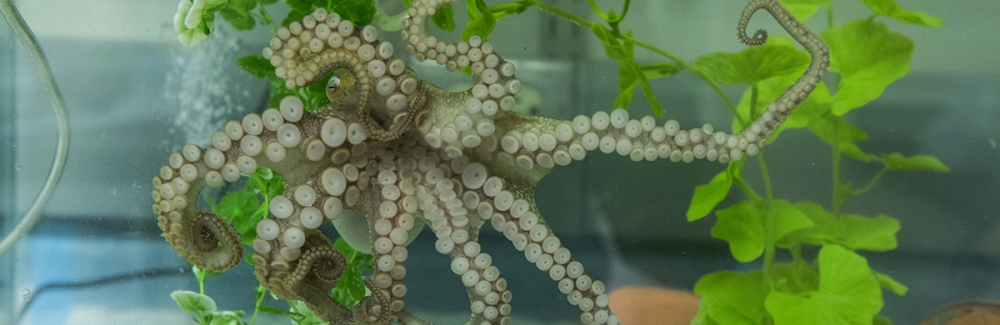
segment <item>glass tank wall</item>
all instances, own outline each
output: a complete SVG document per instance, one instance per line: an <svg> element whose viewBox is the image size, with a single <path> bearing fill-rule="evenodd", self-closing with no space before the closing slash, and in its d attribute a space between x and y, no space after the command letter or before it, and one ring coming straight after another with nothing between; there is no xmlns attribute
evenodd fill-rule
<svg viewBox="0 0 1000 325"><path fill-rule="evenodd" d="M163 239L151 206L152 178L185 143L208 147L211 135L227 123L268 107L268 83L241 70L235 62L244 55L261 53L273 34L268 26L238 32L220 18L207 42L186 49L177 40L173 22L177 1L73 1L36 0L16 2L44 49L71 113L71 152L61 181L35 229L0 260L0 324L183 324L192 320L169 296L176 290L199 291L199 284L186 262ZM869 137L856 143L866 154L934 155L951 172L895 171L881 175L878 161L863 163L844 155L835 172L831 146L806 128L789 130L765 148L768 182L775 199L801 203L809 200L830 211L834 196L831 174L861 190L877 174L881 182L843 204L841 213L898 218L897 248L883 252L858 250L871 268L909 287L904 297L883 289L884 307L879 314L899 324L915 324L944 306L967 300L1000 301L1000 150L1000 66L995 63L1000 44L994 21L1000 5L992 0L956 1L900 1L904 8L941 17L944 27L926 28L883 17L875 18L915 43L908 75L889 85L881 96L844 117ZM593 279L603 280L609 293L622 288L669 288L681 298L672 307L691 307L691 293L701 277L722 270L749 272L762 269L763 257L744 264L731 257L730 246L714 232L716 213L689 223L686 216L697 186L710 182L727 165L714 162L673 163L669 159L635 162L621 155L596 153L546 174L534 193L542 217ZM517 112L564 120L614 109L620 68L589 29L531 7L522 14L501 19L489 39L498 54L515 64L522 86ZM34 67L8 26L0 23L0 228L10 234L40 190L54 158L57 131L53 111ZM733 32L745 1L634 1L621 29L690 63L703 54L744 50ZM579 324L580 313L553 282L487 222L479 240L513 291L512 316L515 324ZM408 248L406 309L435 324L464 324L470 315L468 298L447 257L435 251L436 236L426 228ZM650 80L650 88L662 105L665 116L689 128L711 122L717 130L729 132L733 115L719 94L689 70ZM253 315L255 279L251 265L244 263L206 282L204 290L222 310L243 310ZM472 85L471 77L413 58L396 32L382 32L378 39L395 43L396 53L423 78L448 90L463 90ZM833 0L833 26L872 15L859 1ZM763 196L765 185L758 157L748 157L744 173L747 186ZM546 0L547 4L592 21L601 19L580 1ZM748 29L766 28L772 35L787 35L771 17L759 11ZM652 113L638 86L628 113L634 120ZM639 65L665 62L665 57L637 47L634 54ZM737 104L748 88L743 83L719 88L730 101ZM735 185L717 209L743 203L748 197ZM825 8L806 22L816 32L828 29ZM799 252L810 264L821 257L819 247L806 245ZM281 1L266 8L279 21L289 10ZM389 14L404 10L399 0L378 1ZM257 323L288 323L286 317L261 313ZM464 0L454 8L459 29L466 24ZM286 302L265 297L264 304L287 311ZM595 1L603 8L621 8L622 1ZM776 260L789 262L793 257L780 248ZM436 33L442 39L456 41L460 33ZM626 307L639 308L644 298L634 297ZM332 225L319 228L335 239ZM831 74L824 82L833 85L840 80ZM209 189L206 195L218 198L223 192Z"/></svg>

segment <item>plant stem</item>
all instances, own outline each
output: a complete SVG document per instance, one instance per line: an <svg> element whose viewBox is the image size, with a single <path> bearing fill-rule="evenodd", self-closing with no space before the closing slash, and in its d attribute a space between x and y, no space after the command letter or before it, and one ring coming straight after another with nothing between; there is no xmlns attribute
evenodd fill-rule
<svg viewBox="0 0 1000 325"><path fill-rule="evenodd" d="M827 5L827 29L832 29L834 26L834 15L833 13L832 2Z"/></svg>
<svg viewBox="0 0 1000 325"><path fill-rule="evenodd" d="M205 294L205 277L204 270L195 266L194 269L196 276L196 278L199 284L199 293L203 295Z"/></svg>
<svg viewBox="0 0 1000 325"><path fill-rule="evenodd" d="M622 39L654 52L672 61L683 69L689 70L690 71L702 80L721 98L740 123L744 125L747 123L738 113L735 105L724 93L719 86L710 80L707 75L696 69L690 64L676 56L651 44L650 44L627 35L615 35Z"/></svg>
<svg viewBox="0 0 1000 325"><path fill-rule="evenodd" d="M839 170L840 170L841 156L841 151L839 145L833 143L832 148L832 178L833 188L832 207L831 205L833 216L840 216L840 211L844 198L841 198L841 184ZM835 136L839 130L835 128Z"/></svg>
<svg viewBox="0 0 1000 325"><path fill-rule="evenodd" d="M872 189L880 181L883 176L889 172L889 167L883 167L869 182L865 187L855 190L850 191L850 196L855 196L862 195L866 193Z"/></svg>
<svg viewBox="0 0 1000 325"><path fill-rule="evenodd" d="M751 186L739 175L730 175L731 179L732 179L734 184L748 197L752 200L757 200L762 199Z"/></svg>
<svg viewBox="0 0 1000 325"><path fill-rule="evenodd" d="M709 79L706 75L696 69L690 64L682 59L660 48L625 34L616 31L612 31L616 37L652 51L672 61L680 67L690 71L704 81L724 102L740 123L745 125L747 122L737 113L736 106L722 91L720 87ZM597 23L591 22L549 5L536 0L522 0L522 2L538 7L538 8L588 28L605 28Z"/></svg>
<svg viewBox="0 0 1000 325"><path fill-rule="evenodd" d="M266 23L270 25L272 29L273 35L277 35L277 31L278 29L273 19L266 10L264 5L260 3L260 8L259 10L261 14L264 18Z"/></svg>
<svg viewBox="0 0 1000 325"><path fill-rule="evenodd" d="M255 297L256 295L254 311L250 320L249 325L254 325L257 316L259 311L259 308L262 302L265 295L266 295L266 291L263 293L258 295L256 294L257 290L260 290L264 288L260 285L259 285L257 289L256 291L255 289Z"/></svg>

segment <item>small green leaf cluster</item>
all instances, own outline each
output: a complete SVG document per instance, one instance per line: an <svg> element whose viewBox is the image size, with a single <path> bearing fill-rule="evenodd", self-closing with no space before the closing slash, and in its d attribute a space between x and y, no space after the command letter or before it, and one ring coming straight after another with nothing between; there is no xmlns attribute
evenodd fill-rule
<svg viewBox="0 0 1000 325"><path fill-rule="evenodd" d="M285 85L285 81L275 74L274 69L269 60L260 55L247 55L238 59L237 64L243 70L258 78L266 79L269 83L269 107L278 107L282 99L288 96L296 96L303 100L304 106L306 110L312 110L327 105L331 101L327 98L325 87L329 78L320 81L308 87L292 89L287 89Z"/></svg>
<svg viewBox="0 0 1000 325"><path fill-rule="evenodd" d="M339 251L344 254L348 262L348 267L341 279L334 288L331 295L336 301L349 308L353 308L360 300L371 293L365 285L363 281L362 272L373 270L372 261L372 255L359 252L352 247L342 238L338 238L334 243L334 247Z"/></svg>
<svg viewBox="0 0 1000 325"><path fill-rule="evenodd" d="M883 215L873 217L841 212L848 198L868 193L887 172L919 170L948 173L948 168L934 157L921 155L907 157L900 153L874 154L864 152L857 143L869 136L845 120L843 115L878 98L888 85L908 73L913 44L909 38L891 31L887 25L874 19L881 16L931 27L941 26L940 20L927 14L903 10L892 0L862 0L875 14L833 27L830 0L782 0L799 20L806 20L823 6L828 11L828 27L821 36L830 48L831 71L837 75L835 92L823 81L767 142L773 142L784 129L806 128L832 147L833 170L832 185L834 194L829 210L812 201L791 202L774 198L766 162L761 153L758 158L763 176L765 195L760 195L742 177L744 161L733 162L708 183L697 187L687 213L688 221L699 220L714 211L717 218L711 235L727 242L734 258L741 262L751 262L763 256L763 270L748 272L723 271L707 275L696 284L695 292L703 297L695 324L892 324L889 320L878 315L883 306L882 288L903 296L908 288L887 275L873 270L858 250L882 252L897 248L896 234L900 229L899 220ZM808 54L796 48L790 40L771 36L766 44L734 53L711 53L697 57L693 66L711 83L718 85L745 84L750 85L735 109L733 131L740 130L759 115L770 101L779 96L808 66ZM866 185L856 187L840 178L841 158L845 155L860 162L881 164L882 168ZM746 195L747 200L716 211L717 206L734 186ZM777 249L787 250L790 261L776 261ZM802 253L818 251L816 258L808 258Z"/></svg>
<svg viewBox="0 0 1000 325"><path fill-rule="evenodd" d="M195 324L204 325L245 325L246 323L242 321L243 311L218 311L215 301L210 296L190 291L178 290L171 293L171 298L177 303L179 307L185 311L193 314L193 320Z"/></svg>
<svg viewBox="0 0 1000 325"><path fill-rule="evenodd" d="M266 168L260 167L253 174L249 175L248 179L241 191L227 192L217 203L210 197L206 198L213 212L219 215L232 225L240 235L244 244L250 246L256 235L256 224L268 215L268 203L270 199L284 192L284 182L281 176ZM263 201L259 200L259 196L263 196Z"/></svg>
<svg viewBox="0 0 1000 325"><path fill-rule="evenodd" d="M335 12L339 14L342 19L351 21L357 26L366 26L372 22L377 10L374 1L370 0L286 0L286 3L291 7L291 11L288 15L282 22L282 26L288 26L291 22L300 21L307 15L311 14L317 9L322 8L330 12Z"/></svg>

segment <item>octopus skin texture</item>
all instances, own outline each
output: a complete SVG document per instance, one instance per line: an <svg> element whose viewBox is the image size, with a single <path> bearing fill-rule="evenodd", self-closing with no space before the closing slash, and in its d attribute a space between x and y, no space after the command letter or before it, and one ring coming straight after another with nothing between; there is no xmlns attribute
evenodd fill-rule
<svg viewBox="0 0 1000 325"><path fill-rule="evenodd" d="M418 60L432 60L450 70L471 67L476 85L467 91L451 93L425 82L393 55L393 43L378 40L375 26L360 27L322 9L279 30L263 53L289 88L303 87L326 80L330 104L307 112L298 97L286 97L278 107L231 122L213 136L207 150L191 143L172 155L153 180L153 209L167 242L184 258L202 268L223 272L240 262L244 248L235 230L221 217L195 208L203 187L218 187L264 166L283 176L286 183L284 194L269 201L270 216L256 224L257 238L253 240L255 274L261 284L280 298L302 300L319 316L332 324L428 324L404 310L407 244L426 223L436 236L435 250L450 257L450 267L467 289L472 315L468 324L510 324L512 294L489 254L482 252L477 239L484 224L504 234L531 264L551 277L570 304L580 307L583 324L618 324L602 282L591 278L552 232L536 208L533 193L538 181L551 170L585 158L590 152L617 153L634 161L664 159L687 162L703 159L726 162L757 154L773 131L806 98L824 74L830 62L826 45L775 0L752 0L737 23L739 39L750 46L764 44L767 32L759 31L751 38L745 34L746 24L757 9L765 9L811 54L810 68L741 133L731 135L714 130L711 125L683 130L675 120L658 126L652 116L632 120L622 108L564 121L518 114L511 111L520 88L513 64L501 58L491 44L473 36L468 42L450 43L429 36L423 28L431 15L448 0L416 0L404 24L403 38ZM334 220L339 233L354 247L373 254L374 274L364 280L372 293L350 311L327 295L346 269L346 260L317 229L326 220Z"/></svg>

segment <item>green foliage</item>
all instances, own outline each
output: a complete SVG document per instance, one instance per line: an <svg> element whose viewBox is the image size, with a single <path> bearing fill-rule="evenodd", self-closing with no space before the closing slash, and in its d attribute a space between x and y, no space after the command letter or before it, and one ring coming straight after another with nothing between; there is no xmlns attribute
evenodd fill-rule
<svg viewBox="0 0 1000 325"><path fill-rule="evenodd" d="M809 65L809 55L796 49L792 40L782 37L773 37L768 37L768 42L762 46L749 47L738 53L731 53L717 52L699 56L695 61L695 67L703 72L713 82L719 85L728 85L738 83L751 85L776 76L792 75L799 76Z"/></svg>
<svg viewBox="0 0 1000 325"><path fill-rule="evenodd" d="M454 31L456 27L454 19L454 11L450 2L441 7L437 9L435 13L432 17L432 20L438 28L449 32Z"/></svg>
<svg viewBox="0 0 1000 325"><path fill-rule="evenodd" d="M267 59L260 55L248 55L238 59L237 64L239 67L256 77L265 79L269 81L270 96L269 103L269 107L279 107L280 101L287 96L296 96L303 100L304 106L306 110L312 110L326 105L330 103L325 91L325 87L329 77L323 79L308 87L291 90L285 86L285 81L277 76L274 72L274 68Z"/></svg>
<svg viewBox="0 0 1000 325"><path fill-rule="evenodd" d="M282 194L284 187L284 182L281 176L266 168L260 167L250 176L242 191L227 192L217 203L210 196L207 200L213 212L219 215L232 225L241 236L243 243L249 246L256 237L256 224L267 215L269 199ZM263 201L259 201L257 196L263 196Z"/></svg>
<svg viewBox="0 0 1000 325"><path fill-rule="evenodd" d="M763 254L769 236L779 238L801 229L812 227L814 224L809 218L786 201L780 200L763 201L744 201L728 208L717 211L718 220L712 230L712 236L728 242L733 256L740 262L750 262ZM768 232L768 222L772 223L773 233ZM773 219L765 217L773 215Z"/></svg>
<svg viewBox="0 0 1000 325"><path fill-rule="evenodd" d="M859 19L823 32L822 37L830 48L830 70L841 75L837 93L834 95L832 111L835 115L842 115L855 108L859 107L880 96L887 86L908 73L913 49L913 42L904 36L891 32L885 24L865 19Z"/></svg>
<svg viewBox="0 0 1000 325"><path fill-rule="evenodd" d="M343 305L352 308L364 297L370 293L364 284L362 276L362 271L372 270L372 263L373 259L371 255L359 252L354 249L341 238L338 238L333 245L339 251L344 254L348 262L348 268L341 279L333 290L332 297Z"/></svg>
<svg viewBox="0 0 1000 325"><path fill-rule="evenodd" d="M319 8L323 8L330 12L335 12L340 15L342 19L351 21L357 26L364 26L371 23L377 10L374 1L370 0L286 0L286 3L290 6L292 10L282 22L282 26L287 26L293 22L302 20L305 16L310 14Z"/></svg>
<svg viewBox="0 0 1000 325"><path fill-rule="evenodd" d="M943 22L940 18L934 17L924 12L918 12L902 9L896 2L896 0L861 0L861 2L868 6L876 14L890 17L902 22L937 28L942 26Z"/></svg>
<svg viewBox="0 0 1000 325"><path fill-rule="evenodd" d="M807 128L833 148L832 209L828 210L818 203L807 201L793 203L773 198L765 159L759 156L766 195L760 195L742 179L742 162L730 162L730 168L716 175L709 183L697 187L687 214L689 221L701 219L713 211L735 184L749 199L718 211L712 235L727 242L735 259L741 262L751 262L763 256L764 270L745 273L725 271L705 275L694 289L703 298L695 324L892 324L878 313L882 307L882 288L901 296L909 289L886 274L875 272L855 250L886 251L897 248L896 234L900 229L900 221L886 215L868 216L840 211L849 198L867 193L889 172L914 170L948 172L949 168L933 157L924 155L906 156L900 153L868 154L857 143L868 138L867 133L847 122L843 115L878 98L890 84L908 73L914 43L909 38L890 31L887 25L869 18L856 20L828 29L821 34L831 52L831 71L837 75L836 92L821 81L810 96L767 141L772 142L786 129ZM694 65L708 83L718 85L741 83L750 85L734 111L733 131L738 131L755 118L800 75L808 63L808 55L787 40L772 36L767 44L735 53L710 53L697 58ZM880 163L884 167L863 187L855 187L840 180L840 162L843 154L861 162ZM940 26L940 20L925 14L901 10L894 1L861 0L879 15L932 27ZM830 0L782 0L799 19L807 19L821 7L830 10ZM815 261L802 256L803 247L820 247ZM776 249L788 250L791 261L776 261Z"/></svg>
<svg viewBox="0 0 1000 325"><path fill-rule="evenodd" d="M179 307L185 311L193 314L193 320L195 324L204 325L242 325L247 324L240 319L245 314L241 311L218 311L215 301L211 297L201 294L189 291L178 290L171 293L171 298L177 303Z"/></svg>
<svg viewBox="0 0 1000 325"><path fill-rule="evenodd" d="M772 143L785 129L806 128L831 146L834 174L831 180L834 196L829 209L814 201L790 202L773 197L766 161L759 155L765 191L761 196L743 177L744 160L733 162L708 183L697 187L686 217L692 222L717 212L712 236L726 241L736 261L751 262L763 256L763 270L748 272L723 271L703 276L694 289L703 299L694 324L892 324L878 313L882 307L882 289L904 296L909 288L885 274L874 271L855 250L886 251L896 248L900 221L885 215L867 216L840 211L848 199L869 192L887 172L912 170L948 172L949 168L932 156L864 152L858 143L869 135L846 121L844 115L878 98L890 84L907 74L914 46L912 41L875 19L881 17L929 27L941 27L941 20L926 13L902 9L894 0L859 0L872 10L873 16L833 26L831 0L780 0L796 18L805 21L825 7L828 28L821 36L830 48L832 81L836 87L820 82L812 93L768 140ZM628 108L638 87L655 115L662 117L663 111L648 81L688 70L716 91L734 115L733 129L736 133L761 114L808 66L809 56L789 39L772 35L766 44L734 53L707 53L690 63L639 39L619 26L628 13L630 1L626 0L618 11L602 9L594 0L587 1L599 20L589 21L538 0L516 0L489 6L482 0L465 0L469 24L462 27L462 41L476 34L486 41L501 19L534 7L588 28L602 45L607 57L619 64L615 108ZM249 30L260 24L278 28L264 7L278 0L206 0L195 4L182 0L174 20L179 39L186 47L205 40L214 29L215 12L237 30ZM210 201L213 210L233 224L247 245L255 236L255 224L267 215L267 202L283 191L284 181L270 170L260 169L250 176L243 190L226 194L217 202ZM324 80L312 86L289 91L268 60L259 55L247 55L236 62L245 71L270 83L270 107L276 107L284 96L299 96L309 110L328 104ZM388 20L372 0L284 0L292 11L280 22L283 27L322 7L362 27L377 17ZM349 267L330 295L349 308L369 293L360 275L371 268L371 256L357 252L339 238L333 245L348 258ZM175 300L201 324L240 324L241 312L217 311L212 299L204 295L204 282L216 273L195 269L202 293L176 293ZM258 312L287 316L294 324L318 324L323 323L302 302L289 302L289 311L261 305L267 291L262 286L253 290L256 303L254 319ZM842 181L839 175L841 156L884 166L865 186L857 187ZM438 28L449 32L458 29L451 4L438 9L430 20ZM749 85L737 105L731 103L719 87L734 84ZM665 61L639 64L635 59L636 47L658 53ZM734 185L749 199L717 210ZM787 250L791 260L776 261L776 250ZM819 247L819 256L805 257L801 251Z"/></svg>
<svg viewBox="0 0 1000 325"><path fill-rule="evenodd" d="M747 273L728 271L721 271L704 276L695 286L694 292L702 297L698 313L693 324L708 324L743 325L760 324L768 317L764 308L764 302L766 298L766 290L760 290L766 286L763 272L758 271Z"/></svg>
<svg viewBox="0 0 1000 325"><path fill-rule="evenodd" d="M467 40L474 36L479 36L485 41L496 26L496 19L493 14L483 0L466 0L467 7L466 10L469 18L469 22L463 30L461 40Z"/></svg>
<svg viewBox="0 0 1000 325"><path fill-rule="evenodd" d="M733 184L734 175L739 175L742 171L745 160L731 163L726 170L718 174L707 184L701 185L696 187L691 203L687 212L687 217L688 221L695 221L704 217L711 213L715 208L728 194L729 190Z"/></svg>
<svg viewBox="0 0 1000 325"><path fill-rule="evenodd" d="M792 294L779 291L772 291L765 300L765 307L773 319L775 324L870 324L883 305L879 284L864 258L849 250L838 245L823 246L820 251L818 260L819 276L819 284L817 290L804 294Z"/></svg>
<svg viewBox="0 0 1000 325"><path fill-rule="evenodd" d="M785 6L786 6L796 19L800 21L805 21L810 17L820 8L825 7L829 7L830 3L830 0L779 0Z"/></svg>

